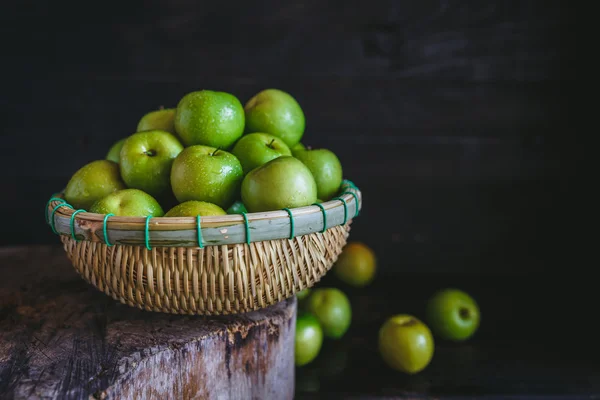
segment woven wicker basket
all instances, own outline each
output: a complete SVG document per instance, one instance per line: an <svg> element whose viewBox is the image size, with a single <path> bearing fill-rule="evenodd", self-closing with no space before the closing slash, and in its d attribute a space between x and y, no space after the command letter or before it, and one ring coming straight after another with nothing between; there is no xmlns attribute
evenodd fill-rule
<svg viewBox="0 0 600 400"><path fill-rule="evenodd" d="M51 198L46 207L47 219L55 233L59 234L65 250L74 267L83 278L97 288L122 303L152 311L172 313L213 315L239 313L259 309L281 301L299 291L314 285L333 265L346 243L352 219L357 215L362 205L361 192L349 181L344 181L339 198L321 204L287 210L222 216L165 218L115 217L75 210L63 200L61 194Z"/></svg>

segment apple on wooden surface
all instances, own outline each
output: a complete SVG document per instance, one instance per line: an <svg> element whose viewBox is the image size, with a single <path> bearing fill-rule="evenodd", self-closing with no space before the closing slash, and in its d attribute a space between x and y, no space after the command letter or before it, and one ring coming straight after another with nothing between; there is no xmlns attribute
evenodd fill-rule
<svg viewBox="0 0 600 400"><path fill-rule="evenodd" d="M112 193L100 199L94 203L89 211L93 213L104 214L112 213L117 216L147 217L145 216L161 217L164 213L160 205L154 197L138 189L124 189Z"/></svg>
<svg viewBox="0 0 600 400"><path fill-rule="evenodd" d="M291 152L287 145L280 139L272 135L263 133L251 133L243 136L238 140L232 150L232 152L239 160L245 174L273 159L283 155L291 155Z"/></svg>
<svg viewBox="0 0 600 400"><path fill-rule="evenodd" d="M480 312L479 307L475 299L465 292L455 288L447 288L438 291L428 300L426 311L427 320L434 334L445 340L460 342L469 339L477 330L480 323Z"/></svg>
<svg viewBox="0 0 600 400"><path fill-rule="evenodd" d="M243 175L242 167L238 159L231 153L212 147L200 145L196 145L185 148L175 159L171 169L171 184L173 192L179 202L191 200L203 201L213 203L222 208L228 208L238 197Z"/></svg>
<svg viewBox="0 0 600 400"><path fill-rule="evenodd" d="M397 314L388 318L380 328L378 336L378 348L381 356L386 364L394 369L411 375L420 372L429 365L434 353L435 346L433 336L428 326L416 317L406 314Z"/></svg>
<svg viewBox="0 0 600 400"><path fill-rule="evenodd" d="M280 156L249 172L243 179L241 193L243 203L250 212L266 211L306 206L316 202L317 198L317 187L314 179L309 169L299 160L291 156Z"/></svg>
<svg viewBox="0 0 600 400"><path fill-rule="evenodd" d="M344 335L351 325L352 315L351 305L347 296L340 290L336 288L315 288L306 300L306 309L317 317L322 327L325 337L332 339L339 339Z"/></svg>

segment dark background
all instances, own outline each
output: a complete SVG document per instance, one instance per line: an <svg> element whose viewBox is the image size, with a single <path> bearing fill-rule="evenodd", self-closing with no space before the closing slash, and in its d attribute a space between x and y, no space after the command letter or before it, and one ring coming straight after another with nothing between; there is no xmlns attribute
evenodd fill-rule
<svg viewBox="0 0 600 400"><path fill-rule="evenodd" d="M597 365L597 329L592 312L597 285L589 274L598 262L584 259L592 238L580 228L589 224L582 188L574 184L582 152L573 107L575 90L582 88L583 67L589 54L576 34L580 24L573 5L557 1L247 1L166 1L40 2L12 0L3 5L0 18L3 42L0 116L3 122L0 163L2 178L0 245L60 244L45 223L43 209L50 195L64 187L72 174L85 163L103 158L113 142L133 132L141 115L160 106L173 107L184 94L198 89L230 91L244 103L259 90L274 87L290 92L304 108L308 124L303 143L333 150L341 158L346 176L363 190L364 210L352 225L351 239L364 241L376 250L380 277L365 291L348 289L356 316L350 333L340 346L352 349L352 365L340 381L320 382L321 392L403 393L458 394L597 394L600 390ZM391 313L408 312L420 316L426 299L435 289L449 286L466 289L480 302L483 318L479 334L464 347L442 346L428 371L414 379L400 377L382 366L374 348L374 332ZM299 385L315 383L310 368L298 374ZM323 284L336 284L329 274ZM315 368L331 358L322 356Z"/></svg>
<svg viewBox="0 0 600 400"><path fill-rule="evenodd" d="M344 165L346 175L364 191L364 212L353 224L352 238L365 241L387 260L381 271L449 271L483 273L548 272L551 262L569 263L569 268L584 268L570 258L575 250L565 232L570 219L564 202L571 163L566 139L574 133L568 109L575 45L573 10L555 1L303 1L202 2L181 0L84 3L15 1L5 4L0 18L5 42L3 67L5 80L1 108L4 124L0 166L6 191L0 198L4 227L0 234L0 244L59 243L44 222L42 209L52 193L64 187L72 173L87 162L104 157L112 142L133 132L141 115L161 105L172 108L186 92L203 89L230 91L243 103L263 88L276 87L295 95L305 112L308 126L302 142L335 150Z"/></svg>

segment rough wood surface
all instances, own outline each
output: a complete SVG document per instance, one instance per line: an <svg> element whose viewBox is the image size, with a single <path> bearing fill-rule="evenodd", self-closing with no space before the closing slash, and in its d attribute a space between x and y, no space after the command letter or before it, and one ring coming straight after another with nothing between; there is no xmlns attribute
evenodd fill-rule
<svg viewBox="0 0 600 400"><path fill-rule="evenodd" d="M293 341L295 326L295 300L289 300L258 312L226 317L188 317L146 312L120 304L90 287L73 270L60 246L47 247L28 247L0 249L0 358L0 399L46 398L69 399L103 398L112 399L144 398L151 399L174 398L275 398L279 399L292 398L294 390Z"/></svg>

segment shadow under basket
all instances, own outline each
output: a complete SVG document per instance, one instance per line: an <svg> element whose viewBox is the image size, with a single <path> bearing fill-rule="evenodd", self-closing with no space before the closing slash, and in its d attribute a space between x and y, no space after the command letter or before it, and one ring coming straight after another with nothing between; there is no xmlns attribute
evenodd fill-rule
<svg viewBox="0 0 600 400"><path fill-rule="evenodd" d="M101 291L125 304L151 311L180 314L213 315L241 313L260 309L281 301L318 282L334 264L346 243L352 219L357 216L362 205L361 191L351 182L344 180L338 197L326 202L309 206L276 211L218 216L196 217L120 217L93 213L73 209L60 194L49 199L46 209L47 220L54 232L59 234L65 250L74 267L83 278Z"/></svg>

